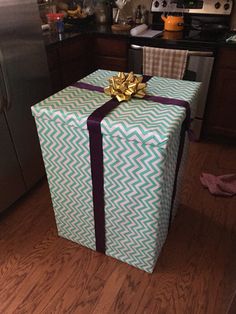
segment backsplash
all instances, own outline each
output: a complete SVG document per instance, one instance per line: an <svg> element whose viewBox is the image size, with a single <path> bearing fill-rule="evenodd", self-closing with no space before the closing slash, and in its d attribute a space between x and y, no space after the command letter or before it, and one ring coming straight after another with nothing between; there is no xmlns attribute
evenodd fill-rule
<svg viewBox="0 0 236 314"><path fill-rule="evenodd" d="M149 10L149 23L151 23L151 16L150 12L151 4L152 0L130 0L125 6L123 10L121 12L120 17L126 18L130 16L134 17L135 11L136 10L138 5L140 5L145 8L148 12ZM236 31L236 3L235 3L232 14L231 19L231 29ZM63 2L68 3L72 1L70 0L55 0L53 1L55 4L59 2ZM92 0L91 2L97 3L96 2L96 0ZM42 0L38 0L38 2L45 2Z"/></svg>
<svg viewBox="0 0 236 314"><path fill-rule="evenodd" d="M145 8L149 11L150 11L151 5L151 1L149 0L131 0L131 1L127 3L123 10L125 12L121 12L123 13L127 16L132 16L133 12L137 7L139 5L145 6Z"/></svg>

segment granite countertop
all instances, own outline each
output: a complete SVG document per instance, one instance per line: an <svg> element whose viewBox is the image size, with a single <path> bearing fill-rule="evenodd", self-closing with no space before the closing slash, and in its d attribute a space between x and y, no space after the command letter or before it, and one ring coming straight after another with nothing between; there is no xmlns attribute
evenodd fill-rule
<svg viewBox="0 0 236 314"><path fill-rule="evenodd" d="M95 35L110 36L120 38L130 38L130 32L124 31L120 32L116 31L116 32L112 31L111 26L107 25L97 25L92 23L92 24L81 26L76 28L69 25L65 27L65 32L61 34L53 33L49 31L44 31L43 33L43 37L45 44L46 45L50 45L65 41L66 40L77 37L85 35L85 34L90 35Z"/></svg>
<svg viewBox="0 0 236 314"><path fill-rule="evenodd" d="M93 23L77 27L67 26L66 24L66 30L63 34L51 33L48 31L43 32L43 38L46 46L57 44L65 41L69 39L81 36L88 35L97 35L106 37L106 36L118 38L126 38L130 44L153 46L159 47L176 48L176 47L185 49L189 48L198 49L215 49L219 47L229 47L236 48L236 42L226 42L226 38L230 36L235 33L230 32L221 36L212 34L204 35L199 34L199 32L192 31L191 34L184 32L163 32L162 36L157 36L152 38L136 37L131 36L129 31L124 31L120 32L116 31L114 32L109 25L97 25Z"/></svg>

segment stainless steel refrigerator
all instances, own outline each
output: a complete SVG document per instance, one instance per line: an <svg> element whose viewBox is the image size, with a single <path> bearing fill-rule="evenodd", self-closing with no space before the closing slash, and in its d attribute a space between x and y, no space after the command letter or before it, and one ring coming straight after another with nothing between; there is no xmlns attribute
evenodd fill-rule
<svg viewBox="0 0 236 314"><path fill-rule="evenodd" d="M30 107L39 101L49 96L50 92L49 76L45 49L42 37L41 26L38 7L36 0L0 0L0 212L7 208L34 185L44 174L44 168L38 139L35 124L31 114Z"/></svg>

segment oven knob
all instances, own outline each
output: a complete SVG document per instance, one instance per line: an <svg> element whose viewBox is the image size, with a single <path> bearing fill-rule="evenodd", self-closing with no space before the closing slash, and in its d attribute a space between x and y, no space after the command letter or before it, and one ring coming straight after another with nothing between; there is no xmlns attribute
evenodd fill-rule
<svg viewBox="0 0 236 314"><path fill-rule="evenodd" d="M157 9L159 7L159 3L160 2L156 1L155 0L154 5Z"/></svg>
<svg viewBox="0 0 236 314"><path fill-rule="evenodd" d="M220 2L216 2L218 3L215 3L215 8L218 9L219 9L221 5Z"/></svg>
<svg viewBox="0 0 236 314"><path fill-rule="evenodd" d="M227 10L230 8L230 5L231 4L227 3L224 5L224 9Z"/></svg>
<svg viewBox="0 0 236 314"><path fill-rule="evenodd" d="M167 1L163 1L162 4L163 7L166 7L167 5Z"/></svg>

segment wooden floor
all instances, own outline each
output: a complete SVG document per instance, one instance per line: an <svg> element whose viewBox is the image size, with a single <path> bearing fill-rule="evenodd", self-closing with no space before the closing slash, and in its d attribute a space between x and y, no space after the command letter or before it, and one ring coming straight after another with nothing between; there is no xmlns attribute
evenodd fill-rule
<svg viewBox="0 0 236 314"><path fill-rule="evenodd" d="M48 187L45 180L3 215L0 220L0 314L25 313L110 313L164 313L191 314L200 313L215 314L236 313L236 197L226 198L212 196L200 185L199 176L202 170L217 174L224 174L236 172L236 148L208 143L192 143L190 149L190 156L183 189L181 206L157 264L155 272L151 275L113 259L87 249L57 236Z"/></svg>

